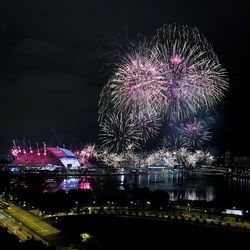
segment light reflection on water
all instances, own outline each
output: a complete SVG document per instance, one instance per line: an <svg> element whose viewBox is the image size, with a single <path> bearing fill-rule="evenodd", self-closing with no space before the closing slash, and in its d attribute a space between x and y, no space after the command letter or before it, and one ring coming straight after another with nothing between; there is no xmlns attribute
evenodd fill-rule
<svg viewBox="0 0 250 250"><path fill-rule="evenodd" d="M83 190L92 189L92 187L89 181L89 176L76 177L68 176L61 181L61 180L54 179L50 179L50 182L47 182L46 190L49 192L55 192L61 189L67 192L71 189L79 189Z"/></svg>
<svg viewBox="0 0 250 250"><path fill-rule="evenodd" d="M198 174L164 171L159 172L152 172L148 174L134 175L111 175L89 176L83 176L79 177L75 176L55 177L49 177L44 180L44 192L55 192L61 189L67 192L71 189L80 189L85 190L90 189L97 193L100 192L113 192L117 190L131 191L132 190L139 187L144 188L148 188L153 191L156 190L164 190L168 192L172 201L183 200L200 200L209 201L218 200L223 202L225 199L233 202L237 201L241 202L250 199L250 180L231 178L227 178L222 176L211 176Z"/></svg>
<svg viewBox="0 0 250 250"><path fill-rule="evenodd" d="M176 191L176 190L168 192L170 196L170 200L174 201L181 200L192 200L192 201L196 200L200 200L211 201L215 200L216 195L215 194L215 189L211 186L205 188L207 189L202 191L195 189L188 190Z"/></svg>
<svg viewBox="0 0 250 250"><path fill-rule="evenodd" d="M173 173L165 171L153 173L140 175L128 175L94 176L90 177L90 176L75 177L69 176L60 181L55 179L48 184L46 188L48 192L54 192L60 189L64 190L67 192L71 189L92 189L96 191L104 191L111 192L115 190L130 190L137 187L142 187L148 188L153 191L156 190L164 190L168 192L170 196L170 200L174 201L181 200L202 200L211 201L215 199L216 195L216 191L213 183L209 183L205 178L200 179L196 177L188 177L179 172Z"/></svg>
<svg viewBox="0 0 250 250"><path fill-rule="evenodd" d="M148 175L144 176L138 176L138 180L137 182L140 187L147 187L151 189L151 190L155 190L159 189L164 190L168 192L170 196L170 200L174 201L181 200L200 200L211 201L215 200L216 196L216 191L214 186L208 180L202 178L202 179L192 177L188 177L183 174L179 172L172 173L172 172L163 171L158 173L152 173Z"/></svg>

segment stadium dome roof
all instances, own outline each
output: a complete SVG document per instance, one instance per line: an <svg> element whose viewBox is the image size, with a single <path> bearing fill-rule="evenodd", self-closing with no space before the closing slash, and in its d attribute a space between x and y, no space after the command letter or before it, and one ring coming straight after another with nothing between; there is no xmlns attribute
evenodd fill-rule
<svg viewBox="0 0 250 250"><path fill-rule="evenodd" d="M31 152L25 153L20 154L22 155L17 155L15 160L9 165L14 166L19 166L30 167L34 166L45 167L48 165L54 165L63 167L68 168L72 168L79 167L80 163L77 158L70 150L62 148L53 147L49 147L45 149L38 149L29 151Z"/></svg>

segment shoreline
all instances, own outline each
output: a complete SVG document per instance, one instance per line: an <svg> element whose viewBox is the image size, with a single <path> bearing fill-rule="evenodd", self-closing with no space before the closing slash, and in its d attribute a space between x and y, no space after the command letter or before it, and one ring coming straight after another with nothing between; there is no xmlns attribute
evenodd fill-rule
<svg viewBox="0 0 250 250"><path fill-rule="evenodd" d="M143 175L158 174L166 172L172 173L193 174L198 174L207 175L211 176L222 175L226 177L231 178L250 180L250 173L248 172L241 173L228 172L227 173L225 169L223 170L208 169L210 168L206 169L191 169L193 170L185 169L172 169L152 170L148 170L135 172L129 171L120 172L100 171L88 171L84 170L84 171L80 170L76 171L61 171L55 172L57 171L35 170L36 171L30 170L22 171L18 171L0 170L0 175L3 174L7 174L12 176L29 175L33 175L56 176L110 176L129 175L134 176Z"/></svg>

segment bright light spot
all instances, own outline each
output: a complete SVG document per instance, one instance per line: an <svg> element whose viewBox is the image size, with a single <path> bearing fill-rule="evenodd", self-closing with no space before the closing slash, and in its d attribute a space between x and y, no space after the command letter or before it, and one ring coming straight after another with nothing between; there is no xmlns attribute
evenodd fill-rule
<svg viewBox="0 0 250 250"><path fill-rule="evenodd" d="M226 210L222 212L225 214L229 214L238 215L242 216L243 214L244 213L240 210L230 209L224 209Z"/></svg>
<svg viewBox="0 0 250 250"><path fill-rule="evenodd" d="M80 236L82 240L82 242L86 242L91 238L93 237L88 233L83 233L81 234L80 235Z"/></svg>

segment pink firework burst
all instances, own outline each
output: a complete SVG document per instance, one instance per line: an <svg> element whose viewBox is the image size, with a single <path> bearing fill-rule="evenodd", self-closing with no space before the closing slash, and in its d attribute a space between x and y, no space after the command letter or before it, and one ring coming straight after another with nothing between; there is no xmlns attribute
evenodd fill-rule
<svg viewBox="0 0 250 250"><path fill-rule="evenodd" d="M181 63L183 59L178 55L175 55L170 58L170 62L173 64L180 64Z"/></svg>

